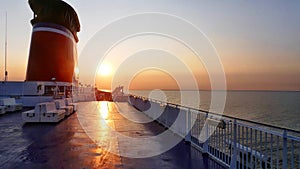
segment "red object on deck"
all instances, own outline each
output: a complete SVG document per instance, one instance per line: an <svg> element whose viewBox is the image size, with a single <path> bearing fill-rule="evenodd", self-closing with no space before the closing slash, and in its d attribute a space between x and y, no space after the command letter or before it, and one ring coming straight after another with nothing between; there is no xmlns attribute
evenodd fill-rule
<svg viewBox="0 0 300 169"><path fill-rule="evenodd" d="M64 82L72 82L74 78L74 70L77 64L77 50L76 43L75 39L73 35L69 30L62 26L55 24L42 22L44 23L37 23L33 25L33 29L30 50L26 77L26 81L51 81L54 77L57 81Z"/></svg>

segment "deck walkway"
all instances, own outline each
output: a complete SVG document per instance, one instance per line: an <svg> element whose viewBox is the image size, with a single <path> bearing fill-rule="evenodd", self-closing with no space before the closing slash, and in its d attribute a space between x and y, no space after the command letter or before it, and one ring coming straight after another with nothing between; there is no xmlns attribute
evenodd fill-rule
<svg viewBox="0 0 300 169"><path fill-rule="evenodd" d="M148 121L147 117L130 106L126 103L94 102L79 103L79 111L58 124L23 124L20 113L13 113L0 116L0 164L1 168L12 168L33 169L37 168L46 169L60 169L79 168L77 169L100 168L133 169L138 168L151 169L149 168L180 169L208 168L215 169L219 169L224 168L212 160L203 156L200 152L188 145L181 140L179 144L166 152L152 157L144 158L134 158L124 157L118 154L128 154L134 156L145 155L148 151L152 151L158 147L150 144L133 144L125 139L121 139L115 136L111 131L112 129L124 135L135 138L145 138L154 136L165 131L165 128L154 122L146 123L135 123L125 118L126 117L136 120ZM173 134L173 139L181 139Z"/></svg>

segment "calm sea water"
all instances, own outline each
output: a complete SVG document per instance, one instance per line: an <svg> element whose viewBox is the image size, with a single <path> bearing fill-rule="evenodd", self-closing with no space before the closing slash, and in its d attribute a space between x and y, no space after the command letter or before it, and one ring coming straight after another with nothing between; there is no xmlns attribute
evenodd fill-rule
<svg viewBox="0 0 300 169"><path fill-rule="evenodd" d="M277 126L291 128L300 131L300 92L284 92L262 91L227 91L226 106L225 104L224 114L231 116L240 118L269 124ZM160 100L164 100L173 103L178 104L182 104L181 98L184 94L184 98L188 98L188 104L185 100L185 105L190 107L199 108L203 110L210 110L211 100L211 91L199 91L200 98L198 103L197 101L197 106L195 106L195 95L196 91L130 91L130 93L146 97ZM192 97L185 97L190 95Z"/></svg>

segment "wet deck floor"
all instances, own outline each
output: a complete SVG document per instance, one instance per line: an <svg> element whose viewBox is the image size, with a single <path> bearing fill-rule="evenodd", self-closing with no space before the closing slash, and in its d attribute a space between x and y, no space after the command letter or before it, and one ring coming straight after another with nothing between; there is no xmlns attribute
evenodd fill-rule
<svg viewBox="0 0 300 169"><path fill-rule="evenodd" d="M23 124L20 113L11 113L0 116L0 168L12 168L33 169L37 168L46 169L73 169L104 168L128 169L143 168L148 169L153 168L176 169L211 168L215 169L224 168L208 158L203 157L199 151L188 145L186 145L182 139L176 146L161 154L146 158L139 158L146 154L157 149L157 145L149 144L137 144L115 136L110 130L111 128L118 133L134 138L145 138L154 136L165 131L165 128L154 122L141 124L130 121L125 116L135 120L147 120L147 117L134 109L126 103L121 103L93 102L87 102L83 103L79 103L79 111L58 124ZM131 158L122 156L119 154L125 154L131 157L134 156L138 158ZM181 139L173 134L171 139ZM122 111L122 114L118 112Z"/></svg>

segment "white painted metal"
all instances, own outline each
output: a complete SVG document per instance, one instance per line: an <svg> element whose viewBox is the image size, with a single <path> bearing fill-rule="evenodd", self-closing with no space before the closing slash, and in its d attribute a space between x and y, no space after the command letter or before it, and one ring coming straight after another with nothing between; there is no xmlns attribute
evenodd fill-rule
<svg viewBox="0 0 300 169"><path fill-rule="evenodd" d="M65 114L65 110L58 110L57 111L56 106L54 102L49 102L47 103L43 103L41 107L41 112L40 110L41 115L40 122L58 122L62 120L63 118L64 120Z"/></svg>
<svg viewBox="0 0 300 169"><path fill-rule="evenodd" d="M40 122L40 114L42 113L40 113L42 105L40 104L39 104L35 106L35 109L27 111L22 113L22 116L23 122L28 123Z"/></svg>
<svg viewBox="0 0 300 169"><path fill-rule="evenodd" d="M56 108L56 109L60 110L64 110L65 112L65 116L68 116L73 113L73 106L66 106L65 100L63 99L57 99L59 100L54 100L54 101Z"/></svg>
<svg viewBox="0 0 300 169"><path fill-rule="evenodd" d="M36 105L34 110L30 110L22 113L22 118L25 123L30 122L58 122L62 120L65 116L65 110L57 110L54 102L47 102L45 103L40 103Z"/></svg>
<svg viewBox="0 0 300 169"><path fill-rule="evenodd" d="M66 106L72 106L73 108L73 113L77 111L77 108L78 104L77 103L73 103L73 102L72 98L65 98L65 102Z"/></svg>
<svg viewBox="0 0 300 169"><path fill-rule="evenodd" d="M0 106L0 115L7 113L6 112L6 107L4 106Z"/></svg>
<svg viewBox="0 0 300 169"><path fill-rule="evenodd" d="M18 111L22 110L23 106L22 104L16 103L16 102L15 98L2 98L4 99L0 99L0 106L4 106L6 108L6 112L11 112Z"/></svg>

